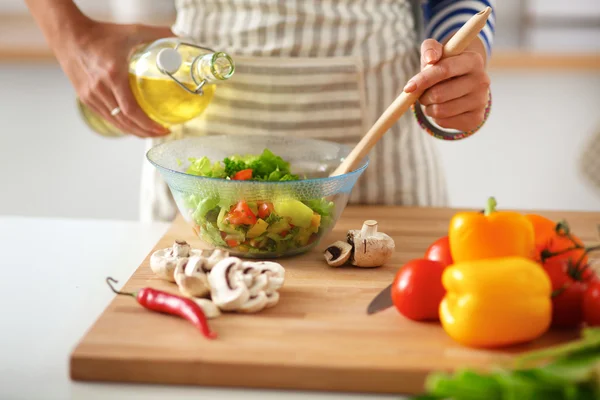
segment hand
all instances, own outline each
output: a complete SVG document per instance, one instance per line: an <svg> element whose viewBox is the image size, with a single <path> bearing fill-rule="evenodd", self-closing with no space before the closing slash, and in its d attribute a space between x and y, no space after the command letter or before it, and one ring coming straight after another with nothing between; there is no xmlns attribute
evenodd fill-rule
<svg viewBox="0 0 600 400"><path fill-rule="evenodd" d="M422 93L418 101L423 105L425 114L432 118L435 123L444 128L466 131L474 130L483 122L485 110L488 102L488 91L490 84L490 79L485 69L485 61L486 53L481 41L477 40L460 55L441 60L443 45L432 39L427 39L421 45L421 72L412 78L403 89L408 93L417 92Z"/></svg>
<svg viewBox="0 0 600 400"><path fill-rule="evenodd" d="M137 25L121 25L97 22L89 19L84 26L78 27L79 34L55 46L55 53L62 68L72 83L81 101L97 113L124 132L141 137L150 137L166 135L170 131L150 119L137 104L130 87L128 73L128 62L134 46L164 37L173 36L169 28ZM122 111L114 117L109 113L117 106Z"/></svg>

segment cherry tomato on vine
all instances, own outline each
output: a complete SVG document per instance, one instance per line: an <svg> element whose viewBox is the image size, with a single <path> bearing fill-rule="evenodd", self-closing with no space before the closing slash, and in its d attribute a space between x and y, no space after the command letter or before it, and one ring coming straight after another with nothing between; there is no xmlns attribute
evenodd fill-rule
<svg viewBox="0 0 600 400"><path fill-rule="evenodd" d="M584 319L585 323L589 326L600 326L600 280L596 279L590 283L583 296L583 311Z"/></svg>
<svg viewBox="0 0 600 400"><path fill-rule="evenodd" d="M560 252L572 248L576 244L583 246L582 241L575 235L571 235L575 243L566 236L560 235L556 232L557 223L545 217L534 214L529 214L525 216L533 225L535 237L536 255L537 259L541 261L541 255L543 251L548 251L554 253ZM584 253L584 249L575 249L552 257L553 259L564 260L571 259L572 263L577 263ZM582 263L588 263L587 255L582 259Z"/></svg>
<svg viewBox="0 0 600 400"><path fill-rule="evenodd" d="M552 322L551 326L559 328L577 328L583 323L583 299L591 276L588 268L582 273L571 265L568 260L551 258L546 261L543 266L549 277L552 284L553 295L552 300Z"/></svg>
<svg viewBox="0 0 600 400"><path fill-rule="evenodd" d="M438 261L423 259L414 259L405 264L396 274L391 290L391 295L393 303L397 310L407 318L417 321L432 321L439 320L438 308L446 292L442 284L442 275L446 266Z"/></svg>

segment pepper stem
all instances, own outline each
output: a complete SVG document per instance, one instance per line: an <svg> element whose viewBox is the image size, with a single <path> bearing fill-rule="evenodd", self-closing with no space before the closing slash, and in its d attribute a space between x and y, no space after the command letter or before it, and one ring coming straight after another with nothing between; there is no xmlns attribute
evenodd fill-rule
<svg viewBox="0 0 600 400"><path fill-rule="evenodd" d="M106 280L107 283L113 292L120 295L124 295L136 297L136 293L134 292L122 292L115 289L111 282L118 283L118 281L111 277L107 277Z"/></svg>
<svg viewBox="0 0 600 400"><path fill-rule="evenodd" d="M486 207L483 214L487 216L494 212L496 212L496 208L497 204L496 199L492 196L493 197L489 197Z"/></svg>

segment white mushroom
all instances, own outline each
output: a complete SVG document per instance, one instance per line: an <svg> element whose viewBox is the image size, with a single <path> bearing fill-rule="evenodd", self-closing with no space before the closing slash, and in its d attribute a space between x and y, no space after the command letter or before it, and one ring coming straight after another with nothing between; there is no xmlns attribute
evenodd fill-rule
<svg viewBox="0 0 600 400"><path fill-rule="evenodd" d="M285 278L285 270L283 266L275 262L265 261L255 263L256 267L260 270L262 276L268 276L268 284L266 290L267 294L273 293L278 290L283 286Z"/></svg>
<svg viewBox="0 0 600 400"><path fill-rule="evenodd" d="M260 274L260 270L256 267L254 262L244 262L242 268L243 277L244 283L249 288L253 286L255 278Z"/></svg>
<svg viewBox="0 0 600 400"><path fill-rule="evenodd" d="M172 255L175 257L189 257L190 255L191 250L192 250L190 245L185 241L175 241L175 242L172 247Z"/></svg>
<svg viewBox="0 0 600 400"><path fill-rule="evenodd" d="M242 305L239 309L240 312L247 313L254 313L260 311L265 308L268 301L268 297L264 291L259 291L255 296L251 296L247 302Z"/></svg>
<svg viewBox="0 0 600 400"><path fill-rule="evenodd" d="M261 274L261 270L257 267L256 263L250 262L244 262L242 271L243 275L243 279L245 284L248 288L250 293L251 298L259 295L260 292L265 291L269 282L268 276Z"/></svg>
<svg viewBox="0 0 600 400"><path fill-rule="evenodd" d="M222 260L229 257L229 252L219 249L212 250L204 250L202 254L205 258L205 262L203 266L204 270L208 271L212 270L217 263Z"/></svg>
<svg viewBox="0 0 600 400"><path fill-rule="evenodd" d="M347 239L348 243L352 245L353 251L351 258L352 265L360 267L377 267L386 263L391 257L395 248L395 244L392 238L386 234L377 231L377 221L369 220L364 222L361 230L352 230L348 231Z"/></svg>
<svg viewBox="0 0 600 400"><path fill-rule="evenodd" d="M178 286L181 293L190 297L206 297L210 292L210 286L206 275L203 269L205 259L199 256L193 256L188 258L186 263L178 263L174 273L174 278Z"/></svg>
<svg viewBox="0 0 600 400"><path fill-rule="evenodd" d="M265 306L265 308L269 308L273 307L278 303L280 296L278 292L274 291L275 292L267 293L267 302Z"/></svg>
<svg viewBox="0 0 600 400"><path fill-rule="evenodd" d="M239 258L233 257L228 257L218 262L212 269L208 277L211 290L211 296L213 301L221 310L228 311L234 311L238 309L248 301L250 297L250 291L244 283L242 270L243 262Z"/></svg>
<svg viewBox="0 0 600 400"><path fill-rule="evenodd" d="M337 241L330 245L324 252L324 257L327 263L331 266L337 267L345 264L351 258L353 248L352 245L347 242L341 241Z"/></svg>
<svg viewBox="0 0 600 400"><path fill-rule="evenodd" d="M210 300L205 298L192 298L193 301L201 307L207 319L215 318L221 315L220 309Z"/></svg>
<svg viewBox="0 0 600 400"><path fill-rule="evenodd" d="M150 262L151 270L160 278L171 282L175 282L174 275L175 267L180 260L195 255L201 255L201 251L192 249L188 243L184 241L175 241L172 247L158 250L151 255Z"/></svg>

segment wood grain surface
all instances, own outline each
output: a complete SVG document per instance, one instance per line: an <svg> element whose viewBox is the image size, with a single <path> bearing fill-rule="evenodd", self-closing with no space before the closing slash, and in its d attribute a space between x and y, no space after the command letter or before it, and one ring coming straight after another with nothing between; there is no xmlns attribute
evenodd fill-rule
<svg viewBox="0 0 600 400"><path fill-rule="evenodd" d="M575 338L576 331L550 332L532 343L493 351L466 348L452 341L438 324L413 322L404 318L393 308L368 317L365 309L375 295L391 282L398 267L410 259L420 257L432 241L446 234L450 217L458 210L425 208L369 207L348 207L332 233L312 252L298 257L279 260L286 269L286 279L278 306L253 315L225 314L209 322L220 338L208 341L187 322L176 317L153 313L142 308L133 298L117 296L76 346L70 358L70 373L73 380L181 384L209 386L385 393L421 393L426 374L434 370L451 370L463 366L483 367L509 359L513 354ZM380 230L392 236L396 243L396 252L389 264L376 269L360 269L352 267L332 268L323 261L322 250L334 240L343 239L348 229L359 229L365 219L377 219ZM567 219L573 230L586 243L598 242L597 227L600 223L600 213L539 212L553 219ZM149 268L149 254L123 288L129 291L149 286L177 293L176 285L156 279ZM197 247L204 247L193 235L192 229L179 217L154 249L170 247L175 239L184 239Z"/></svg>

